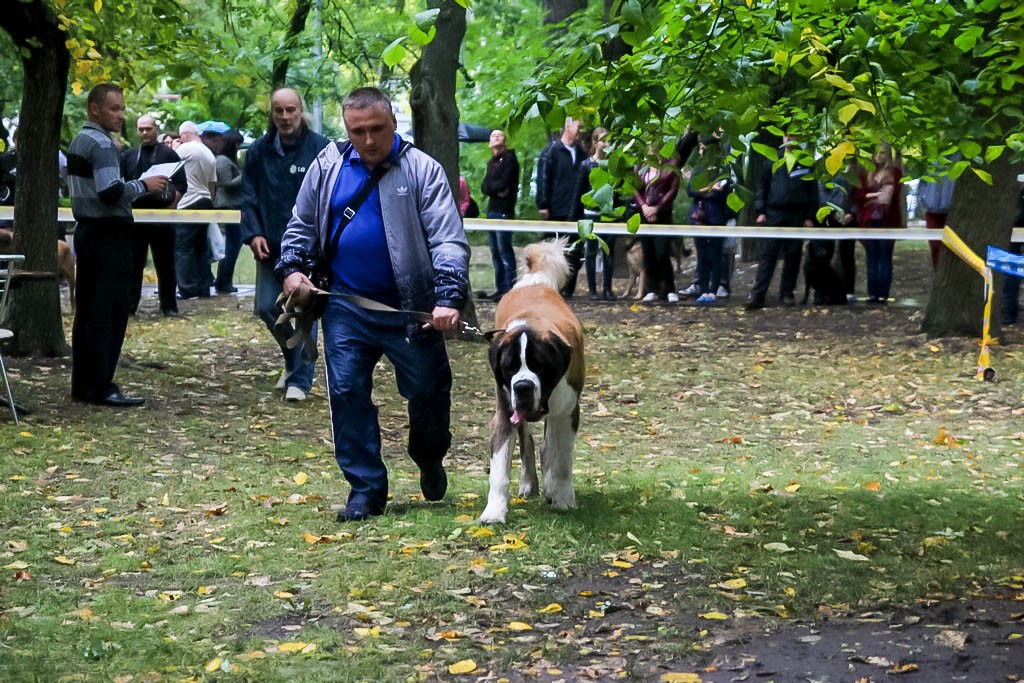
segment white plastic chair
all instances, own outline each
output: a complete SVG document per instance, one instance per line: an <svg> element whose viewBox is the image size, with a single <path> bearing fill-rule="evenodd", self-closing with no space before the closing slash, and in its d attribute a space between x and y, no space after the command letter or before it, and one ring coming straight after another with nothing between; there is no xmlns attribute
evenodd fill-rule
<svg viewBox="0 0 1024 683"><path fill-rule="evenodd" d="M9 379L3 357L2 351L0 351L0 374L2 374L7 400L15 425L19 424L16 406L13 397ZM13 332L7 329L0 328L0 343L13 337Z"/></svg>

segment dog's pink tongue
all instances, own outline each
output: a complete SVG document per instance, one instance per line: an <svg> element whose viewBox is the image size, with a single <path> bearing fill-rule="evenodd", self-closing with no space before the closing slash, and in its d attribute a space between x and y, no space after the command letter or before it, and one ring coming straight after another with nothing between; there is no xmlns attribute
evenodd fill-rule
<svg viewBox="0 0 1024 683"><path fill-rule="evenodd" d="M510 421L513 425L518 425L522 421L522 417L517 408L511 416Z"/></svg>

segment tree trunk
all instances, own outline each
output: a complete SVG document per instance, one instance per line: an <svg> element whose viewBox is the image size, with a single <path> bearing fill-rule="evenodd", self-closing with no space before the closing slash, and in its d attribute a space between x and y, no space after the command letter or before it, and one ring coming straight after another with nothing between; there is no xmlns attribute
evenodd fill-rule
<svg viewBox="0 0 1024 683"><path fill-rule="evenodd" d="M575 12L586 8L587 4L587 0L542 0L542 6L546 12L545 23L550 24L556 24L562 22Z"/></svg>
<svg viewBox="0 0 1024 683"><path fill-rule="evenodd" d="M411 75L412 92L411 99L413 130L417 146L442 164L448 177L454 195L458 198L459 159L458 132L459 114L455 96L457 71L459 66L459 52L466 29L465 9L452 0L432 0L429 4L431 8L441 8L436 20L436 34L433 40L423 48L421 57L412 68Z"/></svg>
<svg viewBox="0 0 1024 683"><path fill-rule="evenodd" d="M292 51L298 38L304 32L307 19L312 7L312 0L298 0L289 24L289 28L284 40L282 47L273 61L273 69L271 81L273 91L286 85L287 77Z"/></svg>
<svg viewBox="0 0 1024 683"><path fill-rule="evenodd" d="M15 203L15 251L25 255L24 270L56 272L56 218L58 199L58 160L59 137L70 58L65 44L66 34L58 29L56 19L46 1L33 0L28 2L11 3L0 16L0 27L7 31L20 51L24 68L24 91L20 115L18 170ZM15 332L13 353L48 356L66 355L68 349L62 325L58 279L23 282L9 292L7 310L0 312L0 321Z"/></svg>
<svg viewBox="0 0 1024 683"><path fill-rule="evenodd" d="M1011 164L1005 154L985 169L992 174L992 185L986 184L971 171L967 171L958 179L947 223L980 258L985 259L987 244L1006 248L1009 242L1010 230L1016 215L1019 182L1015 179L1021 170L1019 166ZM981 337L984 307L983 280L975 271L949 251L944 250L940 256L933 286L922 324L922 330L930 337L961 336ZM999 329L999 299L1002 287L996 287L992 313L992 336L997 336Z"/></svg>
<svg viewBox="0 0 1024 683"><path fill-rule="evenodd" d="M433 40L423 48L421 57L413 67L410 74L412 89L410 100L414 136L417 147L438 161L445 170L454 197L459 201L459 150L458 133L459 113L456 102L456 80L459 63L459 53L466 29L465 9L452 0L430 0L429 7L441 9L435 21L436 34ZM470 296L462 318L470 324L477 325L476 311Z"/></svg>

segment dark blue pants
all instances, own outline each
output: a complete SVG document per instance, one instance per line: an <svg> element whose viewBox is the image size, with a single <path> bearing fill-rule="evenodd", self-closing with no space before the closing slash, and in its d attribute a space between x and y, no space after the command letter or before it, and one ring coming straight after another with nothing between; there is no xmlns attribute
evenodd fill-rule
<svg viewBox="0 0 1024 683"><path fill-rule="evenodd" d="M230 292L233 286L233 274L242 244L240 224L222 224L225 238L225 256L218 264L215 288L217 292L225 293Z"/></svg>
<svg viewBox="0 0 1024 683"><path fill-rule="evenodd" d="M383 510L388 496L388 473L382 457L378 409L372 400L372 380L374 368L383 355L394 365L398 391L407 402L409 428L408 455L420 466L441 461L450 447L450 396L452 377L443 335L433 330L409 332L409 320L403 315L366 310L337 297L331 297L322 320L325 357L336 460L351 488L347 506Z"/></svg>
<svg viewBox="0 0 1024 683"><path fill-rule="evenodd" d="M1019 297L1021 278L1010 275L1004 275L1004 280L1001 303L1001 320L1003 324L1011 325L1018 323L1019 313ZM1024 249L1024 244L1020 243L1011 243L1007 250L1012 253L1021 254ZM1021 225L1020 220L1016 224Z"/></svg>
<svg viewBox="0 0 1024 683"><path fill-rule="evenodd" d="M513 232L488 232L488 239L495 276L495 286L498 293L503 294L510 290L516 281L516 259L513 244ZM488 219L508 219L512 218L511 214L490 211L486 214Z"/></svg>
<svg viewBox="0 0 1024 683"><path fill-rule="evenodd" d="M867 289L868 297L889 298L893 274L893 257L895 241L883 239L869 239L864 241L866 253L866 269Z"/></svg>
<svg viewBox="0 0 1024 683"><path fill-rule="evenodd" d="M273 272L275 260L271 258L261 261L257 261L255 297L254 305L257 316L263 321L279 346L284 360L284 368L288 375L286 386L295 386L306 392L310 390L313 380L315 363L304 361L302 355L302 346L298 345L291 349L287 348L287 341L294 335L296 328L290 321L278 326L277 321L283 310L277 303L278 296L282 291L282 286L277 281ZM313 327L313 340L316 341L316 325Z"/></svg>
<svg viewBox="0 0 1024 683"><path fill-rule="evenodd" d="M697 285L701 292L715 294L722 283L723 255L725 238L713 237L696 237L694 241L697 254L697 264L696 269L698 276Z"/></svg>

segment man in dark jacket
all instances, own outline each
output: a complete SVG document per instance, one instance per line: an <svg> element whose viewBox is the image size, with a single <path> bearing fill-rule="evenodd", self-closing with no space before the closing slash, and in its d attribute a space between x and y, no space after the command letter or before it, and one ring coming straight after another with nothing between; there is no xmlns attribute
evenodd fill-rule
<svg viewBox="0 0 1024 683"><path fill-rule="evenodd" d="M133 248L132 271L130 285L130 309L133 314L137 311L141 298L141 289L148 250L152 250L154 267L156 271L161 312L166 317L176 316L178 312L176 297L175 249L176 227L175 223L139 223L132 232ZM123 150L121 157L122 173L126 181L137 179L153 166L168 163L177 163L181 160L176 152L157 141L159 132L155 119L150 115L142 115L137 121L139 147ZM132 204L135 209L160 209L173 208L187 188L183 166L171 178L172 183L168 185L165 192L158 196L149 194L142 195Z"/></svg>
<svg viewBox="0 0 1024 683"><path fill-rule="evenodd" d="M542 152L537 161L537 194L536 203L542 220L559 221L576 221L576 187L581 163L586 155L577 143L582 121L568 116L558 139L554 139ZM572 296L583 255L583 244L578 242L567 256L570 267L570 275L561 293L567 298ZM577 234L574 227L570 233Z"/></svg>
<svg viewBox="0 0 1024 683"><path fill-rule="evenodd" d="M784 227L813 227L819 201L817 184L810 175L811 169L797 164L790 169L787 164L782 164L774 173L768 168L755 189L755 205L756 223L760 225ZM802 239L760 238L758 266L754 283L746 302L746 309L751 310L765 308L765 296L772 279L778 258L782 254L784 261L780 284L780 302L788 307L796 304L794 293L796 287L800 268ZM796 143L792 137L785 136L780 154Z"/></svg>
<svg viewBox="0 0 1024 683"><path fill-rule="evenodd" d="M303 360L301 345L289 350L286 342L294 333L291 324L275 325L282 311L276 301L283 288L274 276L274 267L281 253L281 239L292 214L292 208L307 170L318 154L330 142L327 138L309 130L304 120L304 106L298 93L289 87L273 91L271 98L271 120L267 133L256 140L246 154L243 172L242 239L252 250L257 266L255 301L256 312L278 343L284 358L284 370L276 387L285 390L285 400L300 401L305 399L312 385L314 367L313 362Z"/></svg>

